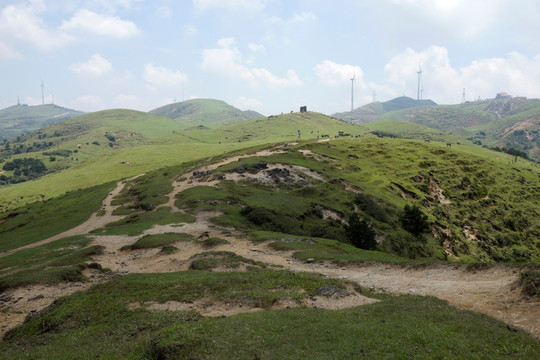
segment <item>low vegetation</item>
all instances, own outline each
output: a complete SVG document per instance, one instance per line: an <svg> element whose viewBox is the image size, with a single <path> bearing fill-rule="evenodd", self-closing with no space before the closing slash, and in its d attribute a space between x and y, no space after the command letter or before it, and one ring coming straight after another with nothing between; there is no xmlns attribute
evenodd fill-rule
<svg viewBox="0 0 540 360"><path fill-rule="evenodd" d="M63 358L90 359L102 357L167 359L188 358L211 359L246 359L255 357L272 359L337 358L354 358L360 354L373 358L389 356L422 358L422 359L451 357L477 359L516 359L533 358L539 352L539 345L521 331L509 331L505 324L485 316L451 307L444 302L430 297L408 296L379 296L382 301L369 305L342 310L310 309L306 308L262 311L227 317L203 317L192 311L148 311L143 305L149 303L194 302L198 299L205 299L207 305L218 304L241 305L245 308L268 308L282 300L297 302L317 294L316 290L324 286L341 289L348 285L344 282L310 274L265 270L253 270L246 272L211 273L198 271L163 274L141 274L118 277L108 282L58 300L48 309L30 318L20 327L8 333L0 344L0 350L6 358L28 359L32 358L53 359ZM144 304L135 308L130 304Z"/></svg>
<svg viewBox="0 0 540 360"><path fill-rule="evenodd" d="M33 284L42 284L51 285L65 282L84 281L85 279L82 272L88 265L93 256L101 254L102 246L88 246L91 240L83 236L78 236L63 239L44 245L34 248L22 250L12 254L0 258L0 292L10 289Z"/></svg>

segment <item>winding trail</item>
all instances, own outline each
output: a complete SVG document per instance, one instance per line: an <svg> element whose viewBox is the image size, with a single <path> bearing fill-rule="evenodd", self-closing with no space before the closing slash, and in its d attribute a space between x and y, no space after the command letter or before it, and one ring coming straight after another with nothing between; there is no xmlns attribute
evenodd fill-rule
<svg viewBox="0 0 540 360"><path fill-rule="evenodd" d="M111 204L115 196L119 194L127 182L136 179L144 174L141 174L118 182L116 187L109 193L103 201L101 208L106 212L102 215L98 215L99 211L92 214L88 220L81 224L73 228L51 237L0 253L0 257L6 256L21 250L37 247L60 239L72 236L87 234L94 230L102 227L107 224L124 218L126 216L116 216L111 214L115 208Z"/></svg>
<svg viewBox="0 0 540 360"><path fill-rule="evenodd" d="M433 265L417 268L375 263L341 266L330 263L316 264L306 264L294 259L292 251L276 251L266 243L254 244L241 233L234 230L220 227L211 222L212 217L219 216L220 212L198 212L195 223L157 225L138 236L116 235L91 235L94 245L102 245L105 249L102 255L95 256L94 260L106 268L110 268L114 274L174 272L188 270L192 256L207 250L199 242L179 242L174 245L180 250L172 254L162 254L156 249L121 251L120 247L132 244L146 234L175 233L188 233L198 237L202 235L225 239L230 243L213 248L213 250L230 251L247 258L285 269L323 274L330 277L351 280L367 288L377 289L396 294L411 294L435 296L458 308L485 313L514 326L521 327L540 340L540 303L537 299L524 297L518 284L519 270L506 266L494 266L483 270L471 271L455 264ZM5 292L15 300L0 305L0 309L8 307L10 311L0 311L0 336L10 328L22 323L27 314L44 308L57 298L89 287L93 284L109 280L94 271L86 270L90 281L85 283L72 283L49 287L41 285L32 286ZM124 217L111 215L116 207L111 205L112 200L132 178L120 182L104 201L105 215L99 217L94 214L84 224L56 236L13 250L9 253L47 243L66 236L84 234ZM204 177L194 178L190 172L179 177L175 181L167 203L159 206L170 206L173 211L182 211L175 206L176 194L198 185L217 186L218 180L206 181ZM232 157L199 169L201 171L213 170L220 166L250 156L268 156L278 151L262 151L251 155Z"/></svg>

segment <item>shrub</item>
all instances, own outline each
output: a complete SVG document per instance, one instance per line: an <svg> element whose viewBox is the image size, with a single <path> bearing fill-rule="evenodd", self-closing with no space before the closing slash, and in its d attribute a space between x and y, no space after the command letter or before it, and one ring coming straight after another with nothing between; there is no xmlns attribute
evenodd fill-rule
<svg viewBox="0 0 540 360"><path fill-rule="evenodd" d="M523 287L523 291L527 294L531 296L540 296L540 270L528 270L520 273L520 282Z"/></svg>
<svg viewBox="0 0 540 360"><path fill-rule="evenodd" d="M389 218L386 213L385 209L371 196L363 193L357 193L354 199L354 203L357 204L360 209L377 220L384 222L389 222Z"/></svg>
<svg viewBox="0 0 540 360"><path fill-rule="evenodd" d="M354 246L362 249L371 250L376 248L377 244L375 237L375 232L366 220L362 219L361 220L355 212L349 216L348 220L348 224L344 226L347 236L350 241Z"/></svg>
<svg viewBox="0 0 540 360"><path fill-rule="evenodd" d="M403 228L413 234L418 235L425 231L429 228L428 217L415 205L410 206L405 204L404 210L400 218Z"/></svg>

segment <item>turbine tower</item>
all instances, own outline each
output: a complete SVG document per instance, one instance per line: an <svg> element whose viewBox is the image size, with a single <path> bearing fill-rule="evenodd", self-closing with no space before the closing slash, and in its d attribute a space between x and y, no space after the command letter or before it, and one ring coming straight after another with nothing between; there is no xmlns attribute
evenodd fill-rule
<svg viewBox="0 0 540 360"><path fill-rule="evenodd" d="M42 99L42 103L44 106L44 84L42 80L41 79L41 83L40 87L41 85Z"/></svg>
<svg viewBox="0 0 540 360"><path fill-rule="evenodd" d="M354 89L355 77L355 73L353 73L353 78L349 79L351 80L351 112L353 111L354 107Z"/></svg>
<svg viewBox="0 0 540 360"><path fill-rule="evenodd" d="M417 95L417 100L419 101L421 98L421 91L423 92L423 88L421 89L421 76L422 72L421 67L420 65L419 70L417 73L418 75Z"/></svg>

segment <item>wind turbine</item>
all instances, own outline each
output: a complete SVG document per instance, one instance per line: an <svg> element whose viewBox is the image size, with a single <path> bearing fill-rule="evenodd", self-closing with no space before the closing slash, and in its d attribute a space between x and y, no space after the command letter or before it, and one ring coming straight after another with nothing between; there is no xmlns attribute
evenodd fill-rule
<svg viewBox="0 0 540 360"><path fill-rule="evenodd" d="M351 112L353 111L354 107L354 86L356 82L355 73L354 71L353 73L353 77L349 80L351 80Z"/></svg>
<svg viewBox="0 0 540 360"><path fill-rule="evenodd" d="M417 95L417 99L418 101L422 99L422 94L424 90L423 89L423 85L421 81L421 77L422 71L421 66L419 66L419 71L417 72L418 76L418 80Z"/></svg>
<svg viewBox="0 0 540 360"><path fill-rule="evenodd" d="M41 85L42 99L42 103L44 106L44 84L42 80L41 79L41 83L40 87Z"/></svg>

